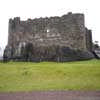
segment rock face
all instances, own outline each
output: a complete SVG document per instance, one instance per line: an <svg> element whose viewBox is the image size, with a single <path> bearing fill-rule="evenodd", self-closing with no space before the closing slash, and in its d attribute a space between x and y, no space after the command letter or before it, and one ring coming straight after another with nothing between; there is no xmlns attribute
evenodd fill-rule
<svg viewBox="0 0 100 100"><path fill-rule="evenodd" d="M95 57L95 58L100 59L100 48L96 49L93 51L93 53Z"/></svg>
<svg viewBox="0 0 100 100"><path fill-rule="evenodd" d="M45 18L29 19L26 21L20 21L20 18L18 17L9 20L9 31L8 44L5 50L4 55L5 56L9 59L27 61L65 61L80 60L93 58L93 54L91 53L92 49L92 35L91 31L86 28L84 24L84 14L75 14L69 13L60 17L56 16L56 17Z"/></svg>

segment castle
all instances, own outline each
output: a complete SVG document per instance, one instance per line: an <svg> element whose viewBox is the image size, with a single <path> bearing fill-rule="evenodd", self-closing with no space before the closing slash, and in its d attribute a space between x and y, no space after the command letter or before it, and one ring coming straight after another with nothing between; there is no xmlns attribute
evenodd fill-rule
<svg viewBox="0 0 100 100"><path fill-rule="evenodd" d="M91 30L89 30L85 27L84 14L76 13L74 14L70 12L69 13L60 17L57 16L48 18L49 17L43 18L41 18L29 19L25 21L21 21L19 17L14 18L9 20L9 27L8 44L6 47L4 54L5 58L21 61L67 61L80 60L93 58L92 49L92 35Z"/></svg>

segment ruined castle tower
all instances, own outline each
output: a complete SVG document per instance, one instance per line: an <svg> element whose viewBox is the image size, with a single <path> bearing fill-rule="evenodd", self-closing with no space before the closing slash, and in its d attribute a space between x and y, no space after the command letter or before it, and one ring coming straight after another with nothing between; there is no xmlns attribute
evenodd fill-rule
<svg viewBox="0 0 100 100"><path fill-rule="evenodd" d="M77 14L75 14L69 13L60 17L56 16L57 17L43 18L29 19L25 21L21 21L19 17L14 18L9 20L9 29L8 44L5 50L5 55L10 59L24 60L37 61L64 61L75 60L88 59L93 57L92 52L91 54L92 48L92 35L91 30L88 30L85 26L84 18L84 14L75 13Z"/></svg>

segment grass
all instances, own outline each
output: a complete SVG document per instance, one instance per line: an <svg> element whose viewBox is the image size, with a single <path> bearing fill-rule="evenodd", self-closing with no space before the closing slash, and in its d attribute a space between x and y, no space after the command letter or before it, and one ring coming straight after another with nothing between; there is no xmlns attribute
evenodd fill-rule
<svg viewBox="0 0 100 100"><path fill-rule="evenodd" d="M93 60L84 61L72 62L61 63L51 62L43 62L39 63L25 62L16 62L0 63L0 92L21 91L25 91L42 90L100 90L100 60L95 60L95 59Z"/></svg>

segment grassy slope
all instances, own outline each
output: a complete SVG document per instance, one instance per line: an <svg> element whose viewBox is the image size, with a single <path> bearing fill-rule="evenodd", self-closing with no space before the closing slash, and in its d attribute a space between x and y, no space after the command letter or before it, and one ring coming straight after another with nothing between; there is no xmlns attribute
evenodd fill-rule
<svg viewBox="0 0 100 100"><path fill-rule="evenodd" d="M14 62L4 63L0 63L0 91L4 92L5 91L24 91L41 90L100 90L100 60L92 60L88 61L72 62L61 63L47 62L36 63L28 62Z"/></svg>

